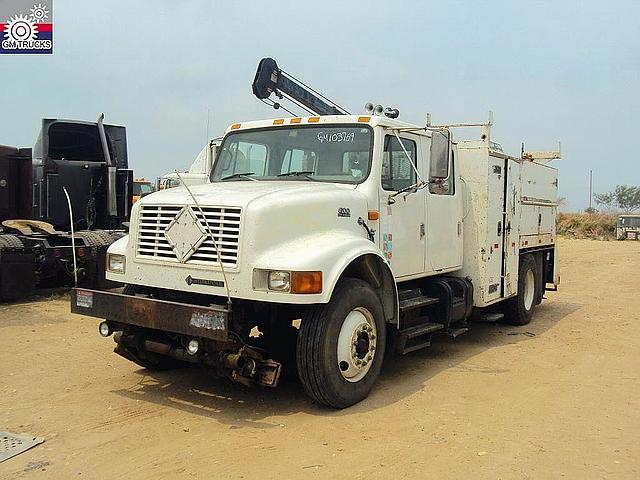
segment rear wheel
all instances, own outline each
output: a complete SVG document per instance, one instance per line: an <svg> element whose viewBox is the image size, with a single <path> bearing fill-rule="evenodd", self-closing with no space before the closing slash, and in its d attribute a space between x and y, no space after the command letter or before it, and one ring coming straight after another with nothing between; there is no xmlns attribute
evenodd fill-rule
<svg viewBox="0 0 640 480"><path fill-rule="evenodd" d="M532 255L525 255L520 259L518 286L518 292L516 296L505 301L504 306L505 322L515 325L526 325L531 321L533 310L536 303L538 284L536 261Z"/></svg>
<svg viewBox="0 0 640 480"><path fill-rule="evenodd" d="M371 390L381 370L384 355L386 334L382 307L377 296L369 284L359 279L347 278L339 282L329 303L311 307L302 318L296 353L299 376L307 394L319 403L336 408L346 408L366 398Z"/></svg>

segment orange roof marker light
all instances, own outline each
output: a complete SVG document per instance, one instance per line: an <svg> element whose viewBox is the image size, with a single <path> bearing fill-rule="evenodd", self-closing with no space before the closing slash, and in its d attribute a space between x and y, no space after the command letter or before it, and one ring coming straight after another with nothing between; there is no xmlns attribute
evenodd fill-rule
<svg viewBox="0 0 640 480"><path fill-rule="evenodd" d="M284 119L277 119L273 121L273 125L282 125L284 123Z"/></svg>
<svg viewBox="0 0 640 480"><path fill-rule="evenodd" d="M367 116L361 116L358 118L358 122L365 123L370 121L371 119L371 117Z"/></svg>
<svg viewBox="0 0 640 480"><path fill-rule="evenodd" d="M239 123L237 123L230 126L231 130L235 130L240 128L241 126L241 124Z"/></svg>
<svg viewBox="0 0 640 480"><path fill-rule="evenodd" d="M380 217L379 211L368 211L368 220L372 221L379 220L379 215Z"/></svg>
<svg viewBox="0 0 640 480"><path fill-rule="evenodd" d="M293 124L297 124L301 123L302 118L296 117L295 118L291 118L290 123Z"/></svg>
<svg viewBox="0 0 640 480"><path fill-rule="evenodd" d="M320 117L311 117L308 119L308 123L318 123L320 119Z"/></svg>

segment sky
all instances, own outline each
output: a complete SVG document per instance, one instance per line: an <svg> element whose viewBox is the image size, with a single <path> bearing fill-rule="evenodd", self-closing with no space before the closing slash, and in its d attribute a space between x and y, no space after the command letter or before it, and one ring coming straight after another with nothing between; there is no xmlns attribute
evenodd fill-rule
<svg viewBox="0 0 640 480"><path fill-rule="evenodd" d="M609 191L619 184L640 185L640 156L634 146L640 121L640 1L544 1L286 1L107 1L53 0L54 54L50 56L0 56L0 145L33 146L43 117L95 120L104 111L107 122L127 126L130 165L137 175L152 179L177 168L186 169L209 138L220 135L233 122L282 116L253 97L250 87L259 59L272 56L282 69L298 77L354 113L360 113L366 101L398 108L402 120L424 125L426 113L431 112L434 123L475 122L486 120L489 109L495 113L491 139L501 144L507 153L518 155L522 141L528 150L550 150L562 142L562 159L553 163L560 169L560 194L567 199L565 210L581 210L588 206L588 170L593 170L595 192ZM471 138L476 132L454 132L454 138Z"/></svg>

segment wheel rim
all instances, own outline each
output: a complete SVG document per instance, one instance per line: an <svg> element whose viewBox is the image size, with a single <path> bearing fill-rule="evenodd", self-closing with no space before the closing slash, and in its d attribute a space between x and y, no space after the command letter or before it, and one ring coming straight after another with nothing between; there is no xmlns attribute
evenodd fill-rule
<svg viewBox="0 0 640 480"><path fill-rule="evenodd" d="M532 307L534 299L535 289L535 279L533 271L530 269L525 273L524 292L524 306L525 310L529 311Z"/></svg>
<svg viewBox="0 0 640 480"><path fill-rule="evenodd" d="M343 323L338 337L337 354L338 367L344 379L350 382L358 382L365 376L370 369L375 357L377 338L377 331L375 321L372 314L365 307L359 307L352 310L346 317Z"/></svg>

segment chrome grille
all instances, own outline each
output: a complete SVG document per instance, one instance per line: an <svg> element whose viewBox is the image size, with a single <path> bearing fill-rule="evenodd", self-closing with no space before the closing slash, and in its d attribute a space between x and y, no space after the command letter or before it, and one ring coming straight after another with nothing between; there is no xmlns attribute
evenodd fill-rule
<svg viewBox="0 0 640 480"><path fill-rule="evenodd" d="M211 234L190 257L185 263L209 265L213 264L218 265L218 257L211 236L213 236L219 249L222 263L226 266L235 266L237 263L241 215L241 207L201 207L206 216ZM179 262L171 247L164 236L165 229L181 210L184 206L150 205L141 205L138 227L137 257ZM192 206L194 213L205 230L209 233L201 212L197 207Z"/></svg>

